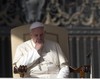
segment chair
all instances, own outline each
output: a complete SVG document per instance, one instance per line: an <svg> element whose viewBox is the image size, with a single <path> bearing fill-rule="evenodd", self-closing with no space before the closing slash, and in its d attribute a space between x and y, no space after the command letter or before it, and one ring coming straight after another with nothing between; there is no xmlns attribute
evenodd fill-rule
<svg viewBox="0 0 100 79"><path fill-rule="evenodd" d="M46 35L45 38L48 39L55 41L59 43L62 49L62 50L65 54L68 59L69 59L68 55L69 57L68 42L68 35L67 30L66 30L63 28L48 24L48 25L45 26ZM29 32L29 24L21 26L20 26L12 29L11 32L11 40L12 54L12 61L15 54L16 47L20 44L29 39L30 39ZM79 73L82 78L84 77L85 73L89 71L89 68L91 66L82 66L78 68L74 68L70 66L69 65L70 73ZM20 70L22 68L26 69L25 68L27 67L22 66L19 68L19 70L20 71L15 73L14 74L14 70L13 67L14 69L14 65L12 66L13 68L12 67L13 72L13 77L16 78L23 77L25 72L21 72L23 73L19 72L21 71L23 70ZM87 68L88 70L86 70Z"/></svg>
<svg viewBox="0 0 100 79"><path fill-rule="evenodd" d="M90 71L90 65L83 65L85 66L81 66L77 68L72 68L74 67L69 66L70 73L79 73L80 77L80 78L84 78L85 77L85 73L91 72Z"/></svg>
<svg viewBox="0 0 100 79"><path fill-rule="evenodd" d="M46 36L45 34L46 39L49 39L55 41L59 43L61 47L63 52L65 52L66 57L68 58L69 54L68 56L68 38L67 29L65 32L65 29L52 25L49 24L45 26ZM27 40L30 39L29 32L29 25L22 25L24 26L20 26L12 29L11 32L11 39L12 53L12 61L14 56L15 55L15 51L17 46L18 45ZM20 74L16 74L13 73L13 77L17 77L18 79L19 75ZM22 78L22 73L21 75L20 73L21 76ZM14 72L14 70L12 71Z"/></svg>

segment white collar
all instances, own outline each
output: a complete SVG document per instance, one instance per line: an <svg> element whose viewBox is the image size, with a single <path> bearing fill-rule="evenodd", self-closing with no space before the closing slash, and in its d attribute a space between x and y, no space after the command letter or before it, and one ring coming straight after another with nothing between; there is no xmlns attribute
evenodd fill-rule
<svg viewBox="0 0 100 79"><path fill-rule="evenodd" d="M33 46L34 48L35 46L35 44L32 39L30 40Z"/></svg>

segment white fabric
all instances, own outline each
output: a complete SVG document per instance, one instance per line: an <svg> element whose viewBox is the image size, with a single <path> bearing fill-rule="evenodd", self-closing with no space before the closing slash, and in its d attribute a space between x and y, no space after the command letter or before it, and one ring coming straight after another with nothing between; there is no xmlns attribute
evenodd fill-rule
<svg viewBox="0 0 100 79"><path fill-rule="evenodd" d="M35 22L31 24L30 29L31 30L38 27L44 27L44 24L43 24L39 22Z"/></svg>
<svg viewBox="0 0 100 79"><path fill-rule="evenodd" d="M32 40L28 40L30 41L27 41L24 43L18 46L18 48L17 48L14 60L14 64L15 62L19 68L20 65L26 65L28 66L28 70L25 76L26 77L30 77L39 78L43 77L44 78L64 78L68 77L69 72L69 68L67 64L67 60L65 60L65 57L64 59L62 51L58 43L53 42L48 40L45 40L44 45L44 47L42 51L40 52L43 54L39 55L38 52L39 51L36 51L34 42Z"/></svg>
<svg viewBox="0 0 100 79"><path fill-rule="evenodd" d="M63 78L67 78L69 74L69 70L68 66L66 66L62 68L59 73L57 77L58 78L62 78L62 76L63 74Z"/></svg>

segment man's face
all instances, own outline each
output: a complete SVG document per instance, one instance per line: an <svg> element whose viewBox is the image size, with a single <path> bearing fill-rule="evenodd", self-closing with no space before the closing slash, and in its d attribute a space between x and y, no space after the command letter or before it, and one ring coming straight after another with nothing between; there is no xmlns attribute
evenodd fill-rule
<svg viewBox="0 0 100 79"><path fill-rule="evenodd" d="M44 41L44 28L42 27L37 27L39 28L35 28L31 30L31 37L35 43L43 43Z"/></svg>

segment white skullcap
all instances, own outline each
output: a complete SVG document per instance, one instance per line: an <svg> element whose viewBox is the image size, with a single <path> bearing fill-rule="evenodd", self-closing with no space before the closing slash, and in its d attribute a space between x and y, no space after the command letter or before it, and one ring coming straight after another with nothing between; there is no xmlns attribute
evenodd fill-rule
<svg viewBox="0 0 100 79"><path fill-rule="evenodd" d="M45 27L43 26L45 25L40 22L35 22L31 24L30 29L31 30L38 27Z"/></svg>

